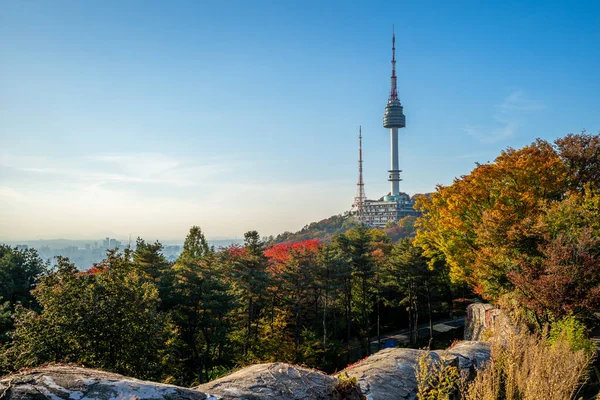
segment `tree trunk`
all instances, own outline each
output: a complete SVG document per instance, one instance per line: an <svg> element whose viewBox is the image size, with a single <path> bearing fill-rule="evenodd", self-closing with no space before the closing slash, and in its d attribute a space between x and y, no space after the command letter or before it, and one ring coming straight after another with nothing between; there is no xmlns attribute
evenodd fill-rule
<svg viewBox="0 0 600 400"><path fill-rule="evenodd" d="M408 289L409 305L408 309L409 317L409 342L411 346L414 342L413 337L413 306L412 284L409 284Z"/></svg>
<svg viewBox="0 0 600 400"><path fill-rule="evenodd" d="M429 283L426 283L427 303L428 308L429 324L429 328L430 336L428 348L431 349L431 347L433 340L433 329L432 318L431 307L430 288Z"/></svg>
<svg viewBox="0 0 600 400"><path fill-rule="evenodd" d="M378 350L381 350L381 343L380 324L380 304L379 297L378 295L377 302L377 334L378 346Z"/></svg>
<svg viewBox="0 0 600 400"><path fill-rule="evenodd" d="M369 330L370 326L368 319L367 310L367 281L366 276L363 276L362 282L363 300L362 308L363 320L363 328L365 332L365 350L367 355L370 355L370 342L369 340L370 334Z"/></svg>
<svg viewBox="0 0 600 400"><path fill-rule="evenodd" d="M323 348L325 352L327 348L327 316L328 296L328 291L327 287L326 287L324 295L323 317Z"/></svg>
<svg viewBox="0 0 600 400"><path fill-rule="evenodd" d="M252 312L253 303L252 301L252 297L250 297L248 303L247 317L246 336L246 340L243 347L244 356L248 353L248 346L250 341L251 335Z"/></svg>
<svg viewBox="0 0 600 400"><path fill-rule="evenodd" d="M418 301L418 294L416 290L415 289L414 300L414 316L415 320L414 324L415 334L415 342L418 346L419 340L419 329L418 324L419 320Z"/></svg>
<svg viewBox="0 0 600 400"><path fill-rule="evenodd" d="M348 278L346 283L345 292L345 308L346 330L347 352L347 363L349 363L350 357L350 353L351 347L350 349L351 331L351 304L350 281L349 283L350 278Z"/></svg>

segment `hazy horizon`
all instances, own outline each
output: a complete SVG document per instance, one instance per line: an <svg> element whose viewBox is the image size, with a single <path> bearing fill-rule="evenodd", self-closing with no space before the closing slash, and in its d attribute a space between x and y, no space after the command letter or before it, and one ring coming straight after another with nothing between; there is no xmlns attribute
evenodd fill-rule
<svg viewBox="0 0 600 400"><path fill-rule="evenodd" d="M54 2L2 2L0 10L0 241L64 238L141 237L147 240L182 240L192 225L199 225L208 238L241 238L246 231L257 230L261 236L277 235L349 210L356 192L358 127L362 124L366 197L377 198L388 192L389 133L381 124L390 84L391 32L395 23L399 93L408 126L400 131L401 190L410 194L429 192L472 170L476 162L492 161L505 147L523 147L538 137L552 141L571 132L600 131L600 78L597 72L600 2L520 2L483 3L468 1L431 4L412 3L284 2L197 2L127 1L79 2L66 0Z"/></svg>

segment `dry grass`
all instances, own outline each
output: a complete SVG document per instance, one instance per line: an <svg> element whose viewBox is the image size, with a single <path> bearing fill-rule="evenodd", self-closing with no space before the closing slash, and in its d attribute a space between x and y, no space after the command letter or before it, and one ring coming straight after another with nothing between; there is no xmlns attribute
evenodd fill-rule
<svg viewBox="0 0 600 400"><path fill-rule="evenodd" d="M467 386L462 396L467 400L561 400L574 399L577 391L585 381L587 376L587 369L592 357L590 352L583 350L573 351L567 339L560 339L551 344L545 339L546 334L537 335L522 333L509 338L505 343L493 343L491 359L484 369L480 371L472 383Z"/></svg>

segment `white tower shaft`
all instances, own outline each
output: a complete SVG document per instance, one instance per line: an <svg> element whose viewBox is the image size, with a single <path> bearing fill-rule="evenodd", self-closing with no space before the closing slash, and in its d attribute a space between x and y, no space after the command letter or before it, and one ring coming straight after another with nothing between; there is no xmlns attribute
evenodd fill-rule
<svg viewBox="0 0 600 400"><path fill-rule="evenodd" d="M399 188L400 174L399 165L398 142L398 128L390 128L390 140L391 150L390 154L391 158L390 169L390 174L389 179L391 184L390 191L392 196L396 196L399 195Z"/></svg>

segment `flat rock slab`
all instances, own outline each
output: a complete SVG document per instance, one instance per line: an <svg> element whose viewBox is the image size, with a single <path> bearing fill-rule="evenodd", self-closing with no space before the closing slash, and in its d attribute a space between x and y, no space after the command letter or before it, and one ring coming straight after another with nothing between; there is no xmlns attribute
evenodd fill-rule
<svg viewBox="0 0 600 400"><path fill-rule="evenodd" d="M384 349L349 367L338 375L346 374L352 378L356 378L363 394L370 400L412 400L416 398L417 391L416 370L420 356L429 353L432 361L458 366L462 374L473 376L475 368L480 368L490 357L490 345L487 343L469 342L460 342L450 349L439 351L432 351L398 348Z"/></svg>
<svg viewBox="0 0 600 400"><path fill-rule="evenodd" d="M37 399L44 400L89 400L96 399L100 400L143 399L194 400L217 400L218 397L210 396L198 391L174 386L130 378L117 374L90 369L63 365L51 365L7 376L0 379L0 399L5 400Z"/></svg>
<svg viewBox="0 0 600 400"><path fill-rule="evenodd" d="M490 360L491 350L491 346L489 342L467 341L460 341L445 352L457 356L459 361L459 365L461 370L474 368L478 369L482 368L485 363Z"/></svg>
<svg viewBox="0 0 600 400"><path fill-rule="evenodd" d="M415 374L415 370L420 356L428 352L422 350L398 348L389 348L378 352L342 371L339 375L346 374L351 378L356 378L363 393L369 400L403 400L416 398L416 392L417 384ZM439 355L431 352L432 359L439 360Z"/></svg>
<svg viewBox="0 0 600 400"><path fill-rule="evenodd" d="M319 371L283 363L268 363L249 366L214 381L193 388L201 392L213 393L220 396L225 400L230 399L261 400L265 399L282 400L313 400L330 399L337 379Z"/></svg>

